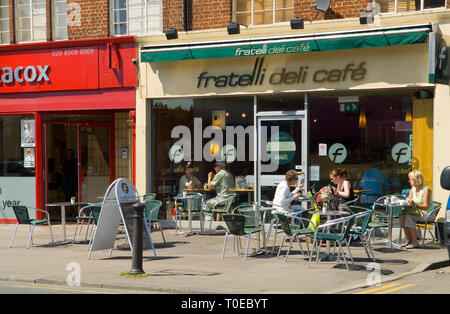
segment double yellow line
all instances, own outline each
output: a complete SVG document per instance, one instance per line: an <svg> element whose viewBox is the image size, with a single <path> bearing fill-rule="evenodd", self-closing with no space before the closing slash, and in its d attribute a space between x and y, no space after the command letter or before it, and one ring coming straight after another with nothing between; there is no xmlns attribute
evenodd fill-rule
<svg viewBox="0 0 450 314"><path fill-rule="evenodd" d="M354 294L385 294L389 293L408 288L409 287L415 286L415 284L408 284L400 286L399 285L398 287L399 283L392 283L394 284L390 284L379 287L373 289L361 291Z"/></svg>

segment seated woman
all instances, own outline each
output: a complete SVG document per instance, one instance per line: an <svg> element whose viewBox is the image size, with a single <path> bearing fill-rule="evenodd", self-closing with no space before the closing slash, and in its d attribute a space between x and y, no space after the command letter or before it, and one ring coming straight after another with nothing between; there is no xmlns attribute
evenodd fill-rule
<svg viewBox="0 0 450 314"><path fill-rule="evenodd" d="M340 203L343 204L348 202L354 200L355 197L351 183L347 179L348 174L346 170L342 168L338 168L331 171L329 175L330 179L336 186L335 195L340 198Z"/></svg>
<svg viewBox="0 0 450 314"><path fill-rule="evenodd" d="M432 208L431 193L430 189L423 184L424 180L423 174L418 170L413 170L408 175L411 188L408 198L408 203L410 207L405 208L400 217L400 223L405 233L408 242L404 245L407 248L418 248L419 246L417 239L416 226L417 221L425 219L428 210Z"/></svg>

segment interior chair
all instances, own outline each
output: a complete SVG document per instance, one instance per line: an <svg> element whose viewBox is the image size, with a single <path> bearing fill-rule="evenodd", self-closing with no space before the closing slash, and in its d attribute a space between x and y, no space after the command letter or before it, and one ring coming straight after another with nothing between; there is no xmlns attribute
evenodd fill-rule
<svg viewBox="0 0 450 314"><path fill-rule="evenodd" d="M436 218L441 208L441 204L440 202L432 201L432 209L428 210L427 214L424 220L419 220L416 225L417 229L419 230L423 230L422 241L422 247L424 247L424 243L426 236L426 231L428 230L431 235L433 239L434 240L432 241L437 240L439 244L441 239L439 231L439 230L440 229L435 227L436 223ZM432 226L436 231L436 239L432 234L430 226Z"/></svg>
<svg viewBox="0 0 450 314"><path fill-rule="evenodd" d="M149 225L158 225L159 229L161 232L164 243L166 243L165 237L163 231L163 229L161 225L158 217L159 211L162 205L162 202L158 200L146 200L145 203L146 206L145 211L145 216L146 220Z"/></svg>
<svg viewBox="0 0 450 314"><path fill-rule="evenodd" d="M87 241L87 237L89 232L89 228L91 223L92 220L93 222L93 217L91 212L91 208L93 205L91 204L81 208L76 218L77 221L73 239L74 243L75 242L78 229L79 225L80 226L79 235L81 232L84 224L86 223L87 226L84 241Z"/></svg>
<svg viewBox="0 0 450 314"><path fill-rule="evenodd" d="M229 214L232 205L236 196L236 194L228 194L226 195L218 196L218 197L208 200L203 208L203 211L211 215L211 217L209 229L210 229L211 231L213 218L216 217L216 220L219 220L219 215Z"/></svg>
<svg viewBox="0 0 450 314"><path fill-rule="evenodd" d="M277 216L279 224L280 224L281 228L284 232L283 238L280 245L277 255L277 260L278 260L280 253L286 237L289 239L289 244L287 252L285 257L284 262L286 262L292 246L293 240L296 239L299 245L300 250L303 256L305 255L301 244L301 240L298 236L304 236L307 247L307 252L309 255L309 246L307 241L306 236L310 236L314 234L314 228L308 228L310 227L305 228L303 221L308 222L308 226L311 221L302 217L294 216L287 216L280 213L276 213L275 216ZM299 225L290 223L289 220L290 219L301 221Z"/></svg>
<svg viewBox="0 0 450 314"><path fill-rule="evenodd" d="M355 223L353 227L350 231L350 235L348 239L348 246L352 240L360 239L363 245L365 252L369 259L376 261L376 260L371 244L369 236L368 224L369 224L373 211L374 210L369 210L363 207L355 206L351 205L350 208L352 213L363 214L359 216L359 217L355 219Z"/></svg>
<svg viewBox="0 0 450 314"><path fill-rule="evenodd" d="M20 225L28 225L30 229L30 232L27 243L26 248L27 250L29 247L31 241L32 243L32 237L35 225L47 224L49 227L51 238L51 243L53 243L53 236L50 221L50 216L48 211L43 210L31 207L14 205L12 207L15 214L17 220L10 243L10 248L12 247L15 237L17 229ZM31 219L29 215L28 209L36 210L45 214L47 219Z"/></svg>
<svg viewBox="0 0 450 314"><path fill-rule="evenodd" d="M187 215L189 211L187 207L189 203L191 207L191 215L194 216L195 214L200 215L200 222L203 230L204 218L204 214L202 208L203 194L194 192L188 192L187 195L192 197L188 203L187 199L182 198L182 194L176 195L175 199L179 198L175 202L175 233L178 233L178 222L180 219L180 231L182 230L181 225L181 217Z"/></svg>
<svg viewBox="0 0 450 314"><path fill-rule="evenodd" d="M316 262L318 261L320 253L321 242L324 240L336 243L339 247L337 262L339 262L341 253L348 271L349 269L348 263L344 253L342 245L344 244L347 246L347 250L353 264L353 259L351 253L348 243L348 238L355 219L356 215L351 215L347 217L330 220L323 224L317 226L314 232L313 242L314 244L314 249L310 251L309 261L308 265L310 265L312 254L315 250L316 254ZM342 225L341 232L337 233L330 233L325 231L340 225Z"/></svg>
<svg viewBox="0 0 450 314"><path fill-rule="evenodd" d="M245 215L235 214L223 214L222 216L225 221L228 230L226 232L224 240L224 244L222 252L222 260L224 258L228 236L233 236L233 250L234 250L236 239L242 236L247 237L247 241L245 253L244 260L247 258L251 235L260 232L262 228L245 228ZM239 245L238 247L238 255L239 253Z"/></svg>

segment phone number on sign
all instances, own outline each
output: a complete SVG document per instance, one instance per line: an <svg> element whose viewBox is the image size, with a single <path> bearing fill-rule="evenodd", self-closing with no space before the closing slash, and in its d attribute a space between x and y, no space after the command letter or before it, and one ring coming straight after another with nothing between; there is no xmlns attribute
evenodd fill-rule
<svg viewBox="0 0 450 314"><path fill-rule="evenodd" d="M63 56L67 56L86 55L93 55L95 51L95 49L93 48L74 48L72 49L65 49L53 50L52 52L52 56L56 57Z"/></svg>

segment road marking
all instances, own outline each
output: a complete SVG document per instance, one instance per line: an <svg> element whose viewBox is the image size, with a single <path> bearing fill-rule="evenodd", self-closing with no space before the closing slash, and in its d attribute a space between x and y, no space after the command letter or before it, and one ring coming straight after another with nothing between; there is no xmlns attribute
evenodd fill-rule
<svg viewBox="0 0 450 314"><path fill-rule="evenodd" d="M409 284L402 286L398 287L383 291L375 293L376 294L384 294L389 293L400 290L405 289L409 287L415 286L415 284Z"/></svg>
<svg viewBox="0 0 450 314"><path fill-rule="evenodd" d="M393 287L397 285L398 285L398 283L395 283L391 284L379 287L374 289L361 291L354 294L366 294L379 291L382 290Z"/></svg>

